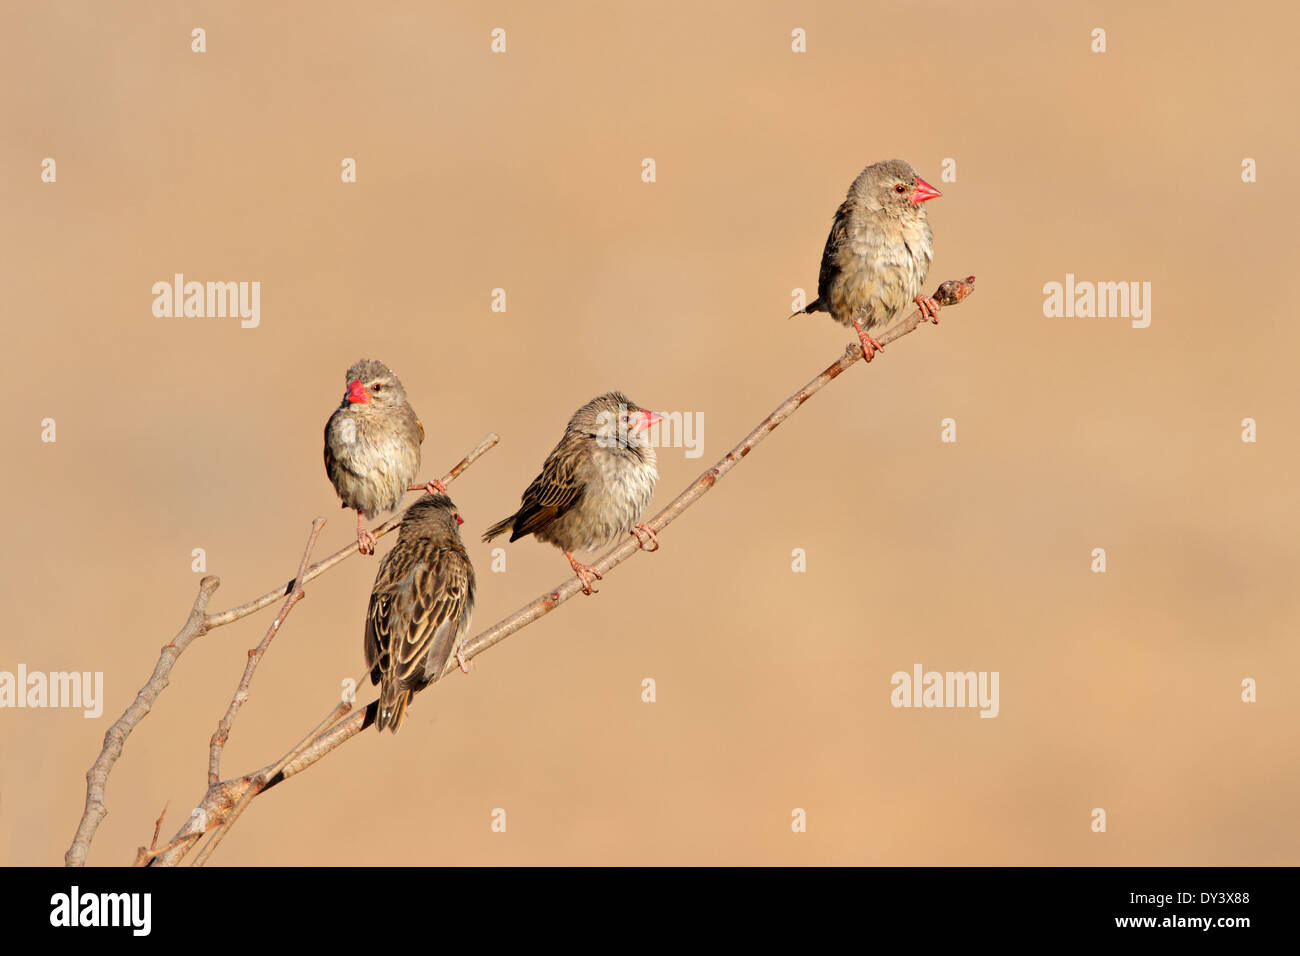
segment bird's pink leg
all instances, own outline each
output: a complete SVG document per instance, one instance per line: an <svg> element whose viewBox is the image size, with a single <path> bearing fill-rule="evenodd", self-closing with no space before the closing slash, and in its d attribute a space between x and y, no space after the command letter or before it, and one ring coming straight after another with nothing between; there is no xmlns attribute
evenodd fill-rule
<svg viewBox="0 0 1300 956"><path fill-rule="evenodd" d="M470 661L463 655L463 645L458 642L455 655L458 666L462 673L468 674L470 669Z"/></svg>
<svg viewBox="0 0 1300 956"><path fill-rule="evenodd" d="M431 494L440 494L445 496L447 493L447 488L445 484L437 480L432 480L428 482L420 484L413 484L408 487L407 491L415 491L424 490Z"/></svg>
<svg viewBox="0 0 1300 956"><path fill-rule="evenodd" d="M922 295L918 295L914 299L915 304L917 305L922 315L923 321L927 319L934 324L938 324L940 307L934 298Z"/></svg>
<svg viewBox="0 0 1300 956"><path fill-rule="evenodd" d="M876 351L883 352L883 346L872 337L869 334L863 327L860 321L855 319L853 324L858 333L862 347L863 354L865 361L870 362Z"/></svg>
<svg viewBox="0 0 1300 956"><path fill-rule="evenodd" d="M361 554L365 555L374 553L376 542L375 536L364 526L362 513L358 510L357 515L357 544L358 550Z"/></svg>
<svg viewBox="0 0 1300 956"><path fill-rule="evenodd" d="M583 593L589 595L596 593L591 583L591 577L603 581L603 576L593 567L584 565L577 561L569 551L565 550L564 552L577 576L581 582Z"/></svg>
<svg viewBox="0 0 1300 956"><path fill-rule="evenodd" d="M657 532L646 523L642 522L634 525L630 532L637 539L638 545L643 551L653 552L659 550L659 544L657 538ZM642 538L642 534L646 535L649 542L653 544L653 547L647 547L647 540Z"/></svg>

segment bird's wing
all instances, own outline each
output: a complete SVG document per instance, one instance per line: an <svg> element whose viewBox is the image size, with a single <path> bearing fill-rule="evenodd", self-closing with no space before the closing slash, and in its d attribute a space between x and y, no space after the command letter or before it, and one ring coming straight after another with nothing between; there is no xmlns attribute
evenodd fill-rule
<svg viewBox="0 0 1300 956"><path fill-rule="evenodd" d="M330 434L335 418L340 414L341 408L332 413L325 426L324 433L324 463L327 474L331 480L337 484L337 469L347 469L347 462L336 459L331 446Z"/></svg>
<svg viewBox="0 0 1300 956"><path fill-rule="evenodd" d="M333 456L331 451L329 438L330 426L332 422L332 415L331 419L327 421L324 432L324 464L328 475L333 478Z"/></svg>
<svg viewBox="0 0 1300 956"><path fill-rule="evenodd" d="M364 645L366 664L374 684L379 684L384 674L391 669L389 654L395 633L404 632L407 619L400 617L410 609L399 601L400 590L396 585L409 574L411 560L399 557L398 550L392 550L381 560L372 591L366 617Z"/></svg>
<svg viewBox="0 0 1300 956"><path fill-rule="evenodd" d="M421 421L408 401L404 403L396 413L396 420L400 422L403 430L409 434L415 439L417 444L424 444L425 432Z"/></svg>
<svg viewBox="0 0 1300 956"><path fill-rule="evenodd" d="M472 568L464 554L448 547L421 554L401 568L384 567L376 581L367 616L365 648L373 682L377 683L386 674L390 680L412 690L418 690L437 677L456 650L456 643L466 627L473 604L474 581Z"/></svg>
<svg viewBox="0 0 1300 956"><path fill-rule="evenodd" d="M830 288L840 270L839 255L840 250L847 241L849 210L849 204L847 199L837 210L823 253L819 276L818 295L825 306L829 302Z"/></svg>
<svg viewBox="0 0 1300 956"><path fill-rule="evenodd" d="M332 446L330 435L334 421L345 413L346 406L341 406L331 416L325 426L324 461L327 473L338 491L338 483L341 473L345 472L362 479L368 474L363 461L355 455L336 455ZM354 428L353 437L360 431L361 425L355 420L350 425ZM350 451L346 442L341 451Z"/></svg>
<svg viewBox="0 0 1300 956"><path fill-rule="evenodd" d="M581 499L586 483L578 473L580 460L577 455L565 453L557 449L547 460L541 473L528 487L524 493L521 507L514 517L511 541L540 530L574 507Z"/></svg>

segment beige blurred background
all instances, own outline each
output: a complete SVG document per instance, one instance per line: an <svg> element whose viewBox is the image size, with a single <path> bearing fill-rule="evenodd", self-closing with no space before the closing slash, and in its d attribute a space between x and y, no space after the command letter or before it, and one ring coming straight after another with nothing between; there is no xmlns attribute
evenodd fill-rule
<svg viewBox="0 0 1300 956"><path fill-rule="evenodd" d="M213 609L239 604L292 575L314 515L328 516L319 555L353 536L321 465L322 428L357 357L392 363L426 426L425 476L441 474L492 429L502 442L452 487L480 579L477 631L567 577L560 552L528 539L507 547L508 572L494 574L481 529L511 511L576 405L613 386L653 408L704 413L704 458L663 448L656 511L853 338L823 315L787 322L792 288L813 290L830 217L864 164L900 155L945 193L929 206L938 252L927 284L976 273L977 295L820 393L644 554L609 575L598 598L575 600L419 697L398 737L370 732L255 804L213 857L220 864L1300 864L1297 547L1296 306L1285 290L1296 258L1294 10L1195 4L852 3L495 4L173 4L28 3L5 12L0 66L0 276L6 296L1 669L104 671L106 704L98 721L69 710L0 710L0 863L61 864L84 804L84 772L187 613L197 588L192 549L222 581ZM128 863L166 803L170 834L204 793L208 739L273 611L268 610L193 645L113 772L91 863ZM315 723L362 664L362 618L377 561L352 559L316 581L270 649L225 754L226 776L263 766ZM1000 672L1000 714L891 708L889 676L914 666ZM153 318L151 285L178 272L190 279L262 282L261 321ZM1153 282L1153 320L1044 318L1042 286L1071 272L1083 280ZM507 53L489 53L491 28L507 29ZM207 29L207 53L190 53L191 28ZM357 159L357 184L340 183L342 158ZM1108 52L1090 53L1092 28L1106 28ZM1258 183L1241 182L1242 158L1258 160ZM57 184L39 181L45 156L57 159ZM1258 443L1241 442L1242 418L1258 421ZM807 30L807 54L790 52L792 29ZM1107 549L1108 573L1089 571L1095 547ZM1242 679L1258 681L1258 703L1240 701ZM657 160L657 183L640 181L642 158ZM1106 808L1107 833L1091 832L1092 808ZM791 833L792 809L807 810L807 833ZM490 831L493 808L507 810L507 833ZM489 310L496 287L507 289L507 313ZM806 549L807 573L792 573L792 549Z"/></svg>

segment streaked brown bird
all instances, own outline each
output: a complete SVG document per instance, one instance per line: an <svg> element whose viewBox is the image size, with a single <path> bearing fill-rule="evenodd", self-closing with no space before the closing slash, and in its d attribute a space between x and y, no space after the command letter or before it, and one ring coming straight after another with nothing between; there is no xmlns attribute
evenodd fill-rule
<svg viewBox="0 0 1300 956"><path fill-rule="evenodd" d="M640 407L618 392L611 392L593 399L574 412L560 441L549 454L541 472L523 493L519 511L490 527L482 537L485 542L508 531L512 542L528 534L562 548L586 595L594 593L592 578L601 579L601 573L577 560L572 552L594 550L610 544L625 533L632 533L644 550L658 550L654 530L638 521L650 501L658 475L655 450L650 445L645 432L663 417Z"/></svg>
<svg viewBox="0 0 1300 956"><path fill-rule="evenodd" d="M363 554L373 554L376 537L363 525L363 519L373 519L379 512L395 510L406 491L423 489L445 495L446 487L438 481L412 485L420 466L424 429L407 399L406 392L396 374L382 362L362 359L347 370L345 398L327 422L324 437L324 466L344 507L357 511L357 549Z"/></svg>
<svg viewBox="0 0 1300 956"><path fill-rule="evenodd" d="M933 256L933 238L924 203L941 195L903 160L894 159L867 166L849 188L846 199L837 210L821 261L817 299L792 315L825 311L838 323L856 328L866 362L882 347L867 330L888 324L910 304L915 302L924 317L937 324L939 308L932 298L919 294Z"/></svg>
<svg viewBox="0 0 1300 956"><path fill-rule="evenodd" d="M369 604L365 632L365 658L373 683L381 686L376 727L397 732L412 696L441 677L454 658L465 668L460 648L471 619L475 598L475 574L458 529L463 522L450 499L441 493L423 496L408 508L399 527L397 543L379 564Z"/></svg>

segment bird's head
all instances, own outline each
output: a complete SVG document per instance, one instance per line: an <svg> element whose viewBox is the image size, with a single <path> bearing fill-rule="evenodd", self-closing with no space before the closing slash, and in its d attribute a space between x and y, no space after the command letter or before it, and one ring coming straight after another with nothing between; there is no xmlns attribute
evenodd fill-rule
<svg viewBox="0 0 1300 956"><path fill-rule="evenodd" d="M410 529L410 533L422 536L440 538L444 540L459 540L459 528L464 522L450 498L440 494L425 494L416 500L407 510L403 518L402 530Z"/></svg>
<svg viewBox="0 0 1300 956"><path fill-rule="evenodd" d="M406 393L400 381L394 372L381 362L373 360L361 360L348 369L346 376L346 388L345 401L353 406L362 405L382 409L399 407L406 402Z"/></svg>
<svg viewBox="0 0 1300 956"><path fill-rule="evenodd" d="M924 202L942 195L940 191L918 176L909 163L899 158L876 163L866 168L855 181L850 192L866 204L869 209L881 210L893 217L914 216L924 218L925 211Z"/></svg>
<svg viewBox="0 0 1300 956"><path fill-rule="evenodd" d="M570 429L576 428L584 434L594 437L601 447L643 447L650 444L646 433L650 427L662 420L662 415L640 407L620 392L610 392L596 398L578 410L570 423Z"/></svg>

